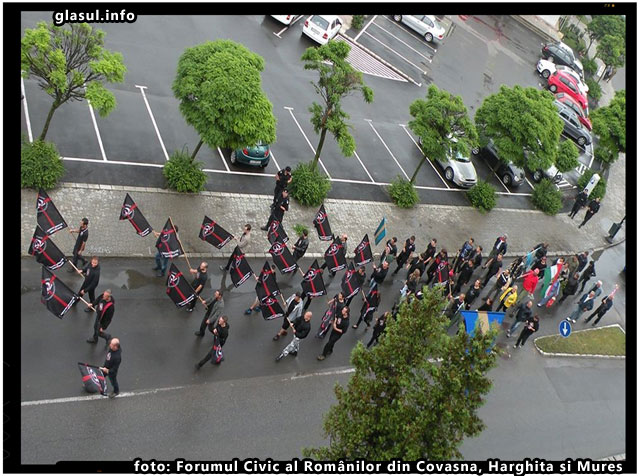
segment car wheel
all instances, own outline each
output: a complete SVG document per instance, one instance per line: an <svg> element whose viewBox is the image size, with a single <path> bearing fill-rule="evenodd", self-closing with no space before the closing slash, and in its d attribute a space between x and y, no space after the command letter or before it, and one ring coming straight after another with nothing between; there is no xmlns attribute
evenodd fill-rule
<svg viewBox="0 0 640 476"><path fill-rule="evenodd" d="M445 170L445 178L449 181L453 181L454 176L454 172L453 171L450 167Z"/></svg>
<svg viewBox="0 0 640 476"><path fill-rule="evenodd" d="M549 90L553 93L555 93L557 90L557 86L555 85L551 85L549 88Z"/></svg>
<svg viewBox="0 0 640 476"><path fill-rule="evenodd" d="M509 185L510 185L512 181L511 176L507 173L505 173L502 178L503 183L508 186Z"/></svg>
<svg viewBox="0 0 640 476"><path fill-rule="evenodd" d="M542 74L543 78L548 79L550 75L550 71L548 70L543 70Z"/></svg>
<svg viewBox="0 0 640 476"><path fill-rule="evenodd" d="M540 182L542 179L543 178L542 173L540 170L538 170L533 173L533 178L535 182Z"/></svg>
<svg viewBox="0 0 640 476"><path fill-rule="evenodd" d="M393 15L393 19L397 22L401 22L402 18L402 15Z"/></svg>
<svg viewBox="0 0 640 476"><path fill-rule="evenodd" d="M230 160L231 164L235 165L237 164L237 160L236 153L235 151L232 151L230 156Z"/></svg>
<svg viewBox="0 0 640 476"><path fill-rule="evenodd" d="M429 32L425 34L425 37L424 37L427 42L432 42L433 39L433 35Z"/></svg>
<svg viewBox="0 0 640 476"><path fill-rule="evenodd" d="M586 142L586 138L583 136L582 136L577 139L577 143L581 146L584 146Z"/></svg>

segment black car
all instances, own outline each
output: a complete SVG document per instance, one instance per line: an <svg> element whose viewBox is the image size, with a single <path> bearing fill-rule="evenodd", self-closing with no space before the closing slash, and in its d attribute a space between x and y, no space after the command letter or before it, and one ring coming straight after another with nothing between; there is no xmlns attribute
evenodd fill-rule
<svg viewBox="0 0 640 476"><path fill-rule="evenodd" d="M525 181L525 175L524 171L510 162L507 163L499 158L491 140L489 143L482 150L482 156L506 186L512 185L514 187L519 187ZM481 151L477 148L473 148L472 153L477 156Z"/></svg>
<svg viewBox="0 0 640 476"><path fill-rule="evenodd" d="M565 65L571 68L578 73L582 80L584 77L583 65L576 57L572 49L567 45L561 42L556 43L542 44L542 57L559 65Z"/></svg>
<svg viewBox="0 0 640 476"><path fill-rule="evenodd" d="M580 121L578 116L574 110L557 100L554 100L554 104L558 110L559 117L563 120L564 132L565 134L573 139L581 146L590 144L592 140L589 132L585 126Z"/></svg>

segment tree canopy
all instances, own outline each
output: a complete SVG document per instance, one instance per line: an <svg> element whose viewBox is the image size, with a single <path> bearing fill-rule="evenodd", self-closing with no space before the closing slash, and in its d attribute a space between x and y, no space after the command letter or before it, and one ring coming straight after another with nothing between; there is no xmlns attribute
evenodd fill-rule
<svg viewBox="0 0 640 476"><path fill-rule="evenodd" d="M477 111L475 119L480 145L485 146L491 138L501 160L511 162L520 167L526 167L530 170L546 169L555 163L559 140L563 127L562 120L558 117L557 110L553 103L554 96L549 92L530 87L526 88L517 85L512 88L503 85L498 92L485 98L482 105Z"/></svg>
<svg viewBox="0 0 640 476"><path fill-rule="evenodd" d="M561 141L558 147L558 151L556 161L556 165L559 171L564 173L574 169L579 166L578 156L579 158L579 151L575 144L570 140Z"/></svg>
<svg viewBox="0 0 640 476"><path fill-rule="evenodd" d="M446 300L438 288L424 288L423 299L412 299L402 304L396 318L390 318L378 345L369 351L359 342L351 353L351 362L356 369L346 389L337 384L335 388L337 403L331 407L324 421L324 431L330 442L328 447L305 449L303 453L316 459L329 460L362 458L371 461L381 461L396 458L407 460L427 459L432 460L447 460L461 457L459 446L465 437L479 434L485 426L476 413L491 387L491 380L485 375L496 363L496 353L487 352L497 332L495 328L483 335L479 330L472 339L462 330L452 338L447 332L449 321L442 313Z"/></svg>
<svg viewBox="0 0 640 476"><path fill-rule="evenodd" d="M115 95L105 88L104 82L115 83L123 82L126 71L122 55L117 52L112 52L104 48L104 32L93 28L86 23L73 23L60 27L40 21L35 29L26 29L21 41L21 67L23 77L35 77L39 86L54 99L39 140L44 140L55 110L68 101L87 99L103 118L116 107Z"/></svg>
<svg viewBox="0 0 640 476"><path fill-rule="evenodd" d="M208 42L186 49L179 59L176 78L173 84L174 95L180 102L179 108L188 124L194 127L202 139L194 153L194 157L203 141L211 147L228 147L234 149L255 145L260 142L268 144L275 142L276 136L276 120L272 111L272 105L261 88L261 73L265 67L263 58L239 44L229 40L217 40Z"/></svg>
<svg viewBox="0 0 640 476"><path fill-rule="evenodd" d="M619 67L624 66L626 50L625 45L625 38L618 36L608 34L601 38L596 48L597 53L596 54L606 65L610 65L614 67Z"/></svg>
<svg viewBox="0 0 640 476"><path fill-rule="evenodd" d="M590 40L589 49L594 40L600 40L607 34L624 38L626 34L626 23L624 18L619 15L594 15L591 21L586 25Z"/></svg>
<svg viewBox="0 0 640 476"><path fill-rule="evenodd" d="M602 107L595 110L591 113L591 118L593 126L593 131L599 138L597 158L611 164L617 157L619 152L626 152L626 94L625 90L620 90L615 92L614 97L608 106Z"/></svg>

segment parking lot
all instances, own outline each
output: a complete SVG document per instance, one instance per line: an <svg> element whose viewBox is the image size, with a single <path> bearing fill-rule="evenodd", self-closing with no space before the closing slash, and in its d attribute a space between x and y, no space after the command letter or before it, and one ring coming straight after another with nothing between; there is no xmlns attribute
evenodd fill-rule
<svg viewBox="0 0 640 476"><path fill-rule="evenodd" d="M499 84L486 81L487 73L461 76L454 82L451 77L467 53L483 60L481 53L467 51L475 36L493 34L476 30L487 27L482 21L470 28L455 16L448 20L444 43L437 48L429 45L420 37L386 16L370 17L363 28L356 36L351 30L337 40L352 43L351 63L366 73L365 80L374 89L376 96L373 105L366 105L357 98L345 98L345 109L351 113L352 132L357 144L356 155L348 158L343 157L331 136L325 142L319 167L332 181L331 196L335 198L389 200L384 188L396 177L410 178L423 157L414 136L408 128L408 104L417 97L423 97L425 82L433 82L463 97L472 115L483 97L498 89ZM132 38L140 39L143 33L122 25L104 25L118 38L117 47L124 55L129 71L126 83L113 90L119 106L106 118L97 117L86 102L67 103L56 112L47 137L56 143L67 167L66 181L161 187L165 185L161 169L171 153L186 147L192 151L199 139L194 130L186 124L178 109L178 102L169 91L174 69L182 49L176 44L165 55L163 72L147 56L141 65L136 60L143 47L130 47ZM312 129L308 107L315 98L309 82L314 77L303 71L298 59L312 41L300 34L306 15L301 15L288 28L269 17L238 17L259 30L254 40L235 38L266 58L263 86L273 104L273 112L277 119L277 140L272 146L272 160L265 169L232 165L229 159L231 151L202 147L197 157L210 177L207 190L263 193L271 188L273 174L281 167L311 160L319 137ZM415 183L423 203L468 205L463 189L444 179L442 170L430 162L422 167ZM25 133L38 134L43 125L51 99L29 78L24 81L22 128ZM499 207L530 208L528 197L533 189L531 177L518 189L508 189L481 158L472 157L479 178L492 182L500 197ZM514 77L515 84L536 85L540 80L534 72L538 47L532 45L525 70ZM224 31L224 18L214 17L221 26L215 37L233 37L232 30ZM499 67L488 56L484 61L483 69ZM409 62L426 68L418 76ZM405 78L412 76L424 83L420 87ZM31 13L25 25L33 24L37 14ZM560 189L571 190L572 184L563 182ZM195 44L199 38L185 40L187 45ZM503 49L513 48L511 39ZM123 32L130 36L128 41L122 39ZM471 63L462 67L468 74ZM580 159L588 166L589 156ZM452 50L465 52L451 56ZM499 66L506 71L513 66ZM152 28L153 16L147 22Z"/></svg>

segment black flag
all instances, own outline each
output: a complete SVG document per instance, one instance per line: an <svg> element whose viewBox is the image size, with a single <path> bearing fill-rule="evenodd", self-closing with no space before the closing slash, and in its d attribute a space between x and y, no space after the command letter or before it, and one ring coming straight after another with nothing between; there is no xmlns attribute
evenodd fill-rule
<svg viewBox="0 0 640 476"><path fill-rule="evenodd" d="M199 235L199 238L209 243L220 250L234 237L214 221L205 215Z"/></svg>
<svg viewBox="0 0 640 476"><path fill-rule="evenodd" d="M182 255L183 251L177 238L176 232L171 223L168 219L161 233L156 242L156 247L164 258L172 258Z"/></svg>
<svg viewBox="0 0 640 476"><path fill-rule="evenodd" d="M65 221L50 198L44 190L40 188L37 199L37 223L48 236L68 226Z"/></svg>
<svg viewBox="0 0 640 476"><path fill-rule="evenodd" d="M61 319L64 315L80 297L77 295L49 270L44 267L42 269L42 277L41 282L42 286L41 293L41 302L46 305L48 310Z"/></svg>
<svg viewBox="0 0 640 476"><path fill-rule="evenodd" d="M281 273L286 274L294 271L299 268L286 244L279 241L275 241L272 245L269 250L269 252L272 256L276 265Z"/></svg>
<svg viewBox="0 0 640 476"><path fill-rule="evenodd" d="M365 296L365 299L361 309L361 315L367 324L369 324L371 320L372 315L378 307L380 298L380 294L376 286Z"/></svg>
<svg viewBox="0 0 640 476"><path fill-rule="evenodd" d="M247 279L253 275L253 273L243 253L237 245L232 254L229 272L233 283L236 288L243 284Z"/></svg>
<svg viewBox="0 0 640 476"><path fill-rule="evenodd" d="M341 288L346 299L350 298L359 292L364 281L363 277L357 271L354 267L351 262L345 274L342 279Z"/></svg>
<svg viewBox="0 0 640 476"><path fill-rule="evenodd" d="M270 269L272 268L266 260L264 265L259 276L255 289L259 300L269 295L276 296L280 295L280 291L276 281L275 274L274 270Z"/></svg>
<svg viewBox="0 0 640 476"><path fill-rule="evenodd" d="M272 320L283 316L284 312L282 308L280 303L276 297L272 295L268 295L260 299L260 306L264 320Z"/></svg>
<svg viewBox="0 0 640 476"><path fill-rule="evenodd" d="M324 204L322 204L317 213L313 221L313 224L317 231L321 241L330 241L332 238L332 234L327 214L324 207Z"/></svg>
<svg viewBox="0 0 640 476"><path fill-rule="evenodd" d="M372 261L373 259L372 251L370 245L368 234L365 235L360 243L354 251L355 255L354 260L356 266L361 266L366 264Z"/></svg>
<svg viewBox="0 0 640 476"><path fill-rule="evenodd" d="M64 255L54 243L48 235L43 232L41 228L37 225L29 248L28 253L36 257L37 262L42 264L52 271L61 267L67 262L67 258Z"/></svg>
<svg viewBox="0 0 640 476"><path fill-rule="evenodd" d="M166 292L178 308L179 307L183 307L188 304L196 298L195 292L188 280L184 276L173 262L170 268L170 272L167 279L167 288Z"/></svg>
<svg viewBox="0 0 640 476"><path fill-rule="evenodd" d="M302 286L304 297L315 297L325 295L326 291L322 276L322 271L318 265L317 260L315 260L303 277Z"/></svg>
<svg viewBox="0 0 640 476"><path fill-rule="evenodd" d="M438 264L438 266L436 270L436 277L438 281L438 283L442 283L447 281L449 278L449 265L448 261L443 261Z"/></svg>
<svg viewBox="0 0 640 476"><path fill-rule="evenodd" d="M346 266L346 251L342 242L339 237L336 237L333 242L325 252L324 256L327 267L330 271L334 273L345 268Z"/></svg>
<svg viewBox="0 0 640 476"><path fill-rule="evenodd" d="M273 219L269 224L267 234L268 239L271 244L273 244L278 241L284 243L288 242L289 239L283 227L281 222L275 219Z"/></svg>
<svg viewBox="0 0 640 476"><path fill-rule="evenodd" d="M100 393L103 395L107 395L107 382L103 373L100 367L84 363L78 362L78 367L82 376L82 381L86 391L89 393Z"/></svg>
<svg viewBox="0 0 640 476"><path fill-rule="evenodd" d="M142 237L146 236L153 230L129 194L127 193L122 207L119 219L123 220L127 219L135 229L137 234Z"/></svg>

